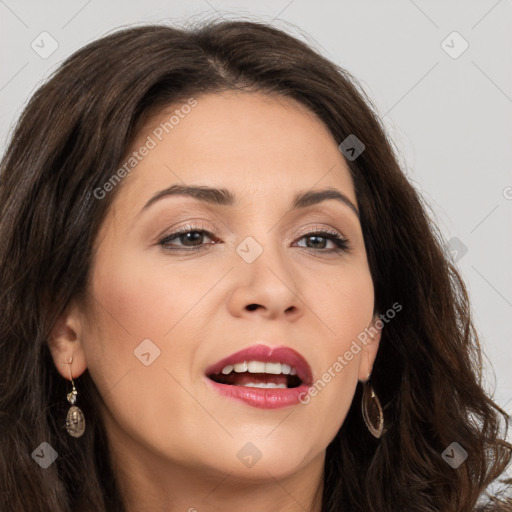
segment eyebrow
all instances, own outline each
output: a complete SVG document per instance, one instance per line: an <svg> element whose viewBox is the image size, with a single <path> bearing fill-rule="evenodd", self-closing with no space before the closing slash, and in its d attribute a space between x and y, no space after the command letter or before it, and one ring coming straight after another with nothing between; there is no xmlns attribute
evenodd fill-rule
<svg viewBox="0 0 512 512"><path fill-rule="evenodd" d="M217 188L206 186L189 186L176 184L157 193L145 204L139 213L148 208L153 204L163 198L171 196L187 196L209 204L223 206L235 206L239 203L235 195L225 188ZM296 194L292 202L291 209L294 210L315 205L327 200L336 200L349 207L356 215L359 220L359 211L349 198L338 190L331 187L314 191L302 191Z"/></svg>

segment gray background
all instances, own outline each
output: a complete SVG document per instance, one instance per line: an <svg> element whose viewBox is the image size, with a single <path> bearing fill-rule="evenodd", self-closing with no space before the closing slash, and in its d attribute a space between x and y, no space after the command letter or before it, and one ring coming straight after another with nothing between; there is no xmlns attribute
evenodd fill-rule
<svg viewBox="0 0 512 512"><path fill-rule="evenodd" d="M410 179L429 205L434 219L450 244L469 289L475 321L487 356L486 386L506 410L512 414L512 182L512 65L511 50L512 0L444 1L411 0L361 1L292 0L276 1L232 1L198 0L183 2L147 0L143 2L86 0L80 1L0 0L0 141L2 154L12 125L38 84L68 56L86 43L120 26L152 22L171 22L181 24L217 17L257 19L272 23L306 40L326 56L347 69L359 79L375 103L401 156L402 163ZM49 57L43 58L30 47L33 41L47 50L51 48L49 38L41 43L40 33L47 31L59 46Z"/></svg>

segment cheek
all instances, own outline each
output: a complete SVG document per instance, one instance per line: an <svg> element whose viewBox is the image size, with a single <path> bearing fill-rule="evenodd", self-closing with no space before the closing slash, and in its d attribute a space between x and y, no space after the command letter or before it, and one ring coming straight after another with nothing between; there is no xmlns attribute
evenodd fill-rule
<svg viewBox="0 0 512 512"><path fill-rule="evenodd" d="M336 275L329 278L324 277L323 281L324 285L322 294L317 294L317 300L322 302L323 307L319 312L319 316L329 328L331 336L329 345L332 349L341 350L369 325L372 319L374 304L374 289L372 279L368 267L363 262L342 268Z"/></svg>
<svg viewBox="0 0 512 512"><path fill-rule="evenodd" d="M366 265L355 265L329 281L323 280L326 284L324 293L316 295L318 303L323 305L319 312L320 320L328 327L322 353L319 357L319 373L315 376L316 380L308 396L304 397L304 404L316 408L319 415L326 415L332 419L329 423L330 435L334 435L341 425L350 406L358 379L359 367L364 349L364 345L358 337L371 325L374 303L374 291L372 278Z"/></svg>
<svg viewBox="0 0 512 512"><path fill-rule="evenodd" d="M180 385L189 371L195 348L194 339L187 330L186 312L211 285L197 278L197 283L192 283L177 271L170 284L164 278L170 274L170 269L143 266L134 259L124 257L110 261L97 259L90 287L93 307L90 324L84 343L89 372L106 404L106 419L115 418L109 425L118 425L133 437L142 440L141 435L152 437L156 443L170 443L167 430L163 431L156 420L163 403L174 414L165 416L168 428L179 433L181 426L175 418L191 416L191 402ZM196 293L186 291L195 287Z"/></svg>
<svg viewBox="0 0 512 512"><path fill-rule="evenodd" d="M198 276L197 283L190 280L190 274L183 278L184 272L173 271L167 266L148 266L143 258L124 256L114 258L97 258L91 285L91 292L94 298L96 327L101 328L102 334L109 338L109 346L118 353L137 347L133 344L148 338L160 339L167 334L197 299L197 295L204 286Z"/></svg>
<svg viewBox="0 0 512 512"><path fill-rule="evenodd" d="M97 256L90 285L92 307L90 326L84 344L89 371L101 394L107 396L106 401L118 410L124 398L114 404L112 389L129 395L132 402L143 393L154 394L155 389L162 389L176 397L181 397L179 385L170 377L169 372L180 382L190 379L191 367L197 347L201 342L203 330L197 321L197 317L202 318L204 326L208 327L206 303L201 301L219 278L219 268L211 266L197 273L197 262L188 263L189 269L183 269L187 264L173 265L163 258L160 263L150 265L140 257L118 254L114 255L104 249Z"/></svg>

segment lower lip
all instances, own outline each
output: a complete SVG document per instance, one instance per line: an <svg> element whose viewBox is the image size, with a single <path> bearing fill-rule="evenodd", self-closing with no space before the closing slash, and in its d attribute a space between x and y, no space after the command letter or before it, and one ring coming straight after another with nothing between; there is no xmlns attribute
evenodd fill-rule
<svg viewBox="0 0 512 512"><path fill-rule="evenodd" d="M275 409L293 406L299 404L302 397L306 396L309 387L304 384L295 388L257 388L241 386L229 385L217 383L206 377L207 382L219 393L224 396L236 400L241 401L253 407L265 409Z"/></svg>

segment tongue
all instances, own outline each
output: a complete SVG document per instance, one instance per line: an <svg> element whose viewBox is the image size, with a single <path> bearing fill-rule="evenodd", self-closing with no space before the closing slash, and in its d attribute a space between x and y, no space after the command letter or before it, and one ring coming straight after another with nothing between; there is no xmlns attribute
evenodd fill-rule
<svg viewBox="0 0 512 512"><path fill-rule="evenodd" d="M250 372L239 373L233 372L228 375L219 375L217 380L222 383L243 386L249 383L268 383L283 384L287 385L287 379L286 375L282 374L275 375L263 373L248 373Z"/></svg>

